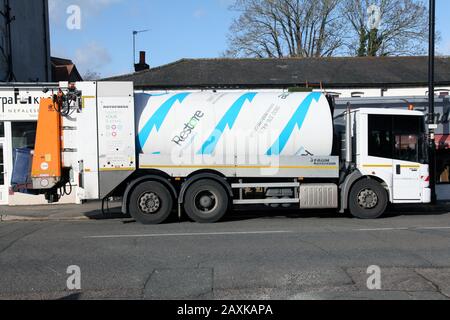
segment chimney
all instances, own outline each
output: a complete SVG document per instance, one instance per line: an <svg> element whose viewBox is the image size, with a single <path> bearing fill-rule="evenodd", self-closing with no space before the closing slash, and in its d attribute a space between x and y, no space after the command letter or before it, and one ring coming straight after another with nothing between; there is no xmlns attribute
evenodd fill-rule
<svg viewBox="0 0 450 320"><path fill-rule="evenodd" d="M137 72L146 70L150 69L150 67L146 62L146 52L144 51L140 51L140 56L139 63L137 64L135 64L135 71Z"/></svg>

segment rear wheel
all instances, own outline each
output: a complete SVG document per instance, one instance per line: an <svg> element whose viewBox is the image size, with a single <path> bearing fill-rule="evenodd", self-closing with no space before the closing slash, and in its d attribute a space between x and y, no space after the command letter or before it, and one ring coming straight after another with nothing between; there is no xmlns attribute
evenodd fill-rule
<svg viewBox="0 0 450 320"><path fill-rule="evenodd" d="M350 193L349 204L350 213L355 217L362 219L377 219L385 213L388 203L388 197L386 191L381 184L376 181L369 179L365 179L357 182L352 188Z"/></svg>
<svg viewBox="0 0 450 320"><path fill-rule="evenodd" d="M229 204L229 198L223 186L218 182L211 180L201 180L192 184L187 190L184 201L184 208L188 216L193 220L200 223L213 223L219 221L227 212Z"/></svg>
<svg viewBox="0 0 450 320"><path fill-rule="evenodd" d="M173 207L173 199L169 190L161 183L151 181L149 182L145 182L137 186L131 194L129 206L130 215L137 221L143 224L159 224L164 222L171 214Z"/></svg>

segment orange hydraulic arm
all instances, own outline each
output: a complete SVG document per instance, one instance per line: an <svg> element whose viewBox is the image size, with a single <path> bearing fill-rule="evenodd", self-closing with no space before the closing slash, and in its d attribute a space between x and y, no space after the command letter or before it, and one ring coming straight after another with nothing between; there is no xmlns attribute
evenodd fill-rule
<svg viewBox="0 0 450 320"><path fill-rule="evenodd" d="M31 175L34 189L50 189L56 186L61 180L62 171L61 150L61 116L58 104L53 102L53 99L41 99L37 129L35 147L32 165L32 171Z"/></svg>

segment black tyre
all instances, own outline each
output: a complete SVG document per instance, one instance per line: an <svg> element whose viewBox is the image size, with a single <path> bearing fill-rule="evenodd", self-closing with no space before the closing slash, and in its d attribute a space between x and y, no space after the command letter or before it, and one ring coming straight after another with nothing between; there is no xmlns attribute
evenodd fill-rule
<svg viewBox="0 0 450 320"><path fill-rule="evenodd" d="M357 182L351 189L349 200L349 206L350 212L354 217L362 219L377 219L385 213L388 203L388 196L386 191L381 184L376 181L369 179L364 179Z"/></svg>
<svg viewBox="0 0 450 320"><path fill-rule="evenodd" d="M135 220L143 224L160 224L167 220L171 213L173 208L173 199L169 190L161 183L151 181L142 183L134 189L131 195L129 205L129 213Z"/></svg>
<svg viewBox="0 0 450 320"><path fill-rule="evenodd" d="M184 204L184 208L188 216L194 221L200 223L213 223L218 221L223 218L227 211L229 206L229 198L225 189L220 183L212 180L201 180L192 184L188 189L185 195Z"/></svg>

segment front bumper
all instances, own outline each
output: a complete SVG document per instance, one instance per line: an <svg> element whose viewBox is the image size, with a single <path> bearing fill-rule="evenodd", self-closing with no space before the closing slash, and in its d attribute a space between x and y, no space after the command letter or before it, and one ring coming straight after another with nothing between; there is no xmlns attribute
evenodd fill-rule
<svg viewBox="0 0 450 320"><path fill-rule="evenodd" d="M422 198L422 203L431 203L431 189L429 188L424 188Z"/></svg>

